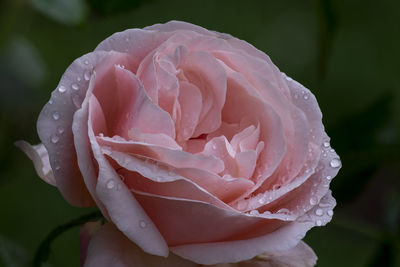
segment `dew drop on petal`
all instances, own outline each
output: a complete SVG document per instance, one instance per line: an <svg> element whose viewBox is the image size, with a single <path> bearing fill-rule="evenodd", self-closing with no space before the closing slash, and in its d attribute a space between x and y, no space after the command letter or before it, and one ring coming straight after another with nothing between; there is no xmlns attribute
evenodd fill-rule
<svg viewBox="0 0 400 267"><path fill-rule="evenodd" d="M323 145L326 149L327 148L330 146L330 143L328 142L324 142Z"/></svg>
<svg viewBox="0 0 400 267"><path fill-rule="evenodd" d="M81 79L80 77L77 77L77 80L78 82L82 80Z"/></svg>
<svg viewBox="0 0 400 267"><path fill-rule="evenodd" d="M302 97L306 100L309 98L308 94L306 94Z"/></svg>
<svg viewBox="0 0 400 267"><path fill-rule="evenodd" d="M61 93L64 93L66 91L66 87L61 85L61 86L58 87L58 91Z"/></svg>
<svg viewBox="0 0 400 267"><path fill-rule="evenodd" d="M316 209L315 214L318 216L322 216L323 214L323 210L321 209Z"/></svg>
<svg viewBox="0 0 400 267"><path fill-rule="evenodd" d="M333 211L332 210L328 210L327 213L329 216L333 216Z"/></svg>
<svg viewBox="0 0 400 267"><path fill-rule="evenodd" d="M87 82L88 80L89 82L91 74L89 73L91 72L87 71L84 73L84 78Z"/></svg>
<svg viewBox="0 0 400 267"><path fill-rule="evenodd" d="M317 226L321 226L322 225L322 221L321 220L317 220L316 223Z"/></svg>
<svg viewBox="0 0 400 267"><path fill-rule="evenodd" d="M251 210L250 213L250 215L258 215L259 214L258 210Z"/></svg>
<svg viewBox="0 0 400 267"><path fill-rule="evenodd" d="M55 170L58 170L56 171L60 170L60 166L58 165L57 165L55 166Z"/></svg>
<svg viewBox="0 0 400 267"><path fill-rule="evenodd" d="M328 176L330 175L326 176L327 181L328 180L331 180L332 178L332 176Z"/></svg>
<svg viewBox="0 0 400 267"><path fill-rule="evenodd" d="M341 162L339 158L335 158L330 161L330 166L333 168L337 168L341 166Z"/></svg>
<svg viewBox="0 0 400 267"><path fill-rule="evenodd" d="M59 134L63 134L64 132L64 128L62 126L58 126L57 131Z"/></svg>
<svg viewBox="0 0 400 267"><path fill-rule="evenodd" d="M315 197L311 197L309 201L311 205L316 205L317 203L317 198Z"/></svg>
<svg viewBox="0 0 400 267"><path fill-rule="evenodd" d="M49 104L53 104L53 100L51 98L49 101Z"/></svg>
<svg viewBox="0 0 400 267"><path fill-rule="evenodd" d="M109 180L106 184L106 188L109 189L113 189L115 187L115 183L114 180Z"/></svg>
<svg viewBox="0 0 400 267"><path fill-rule="evenodd" d="M139 221L139 225L141 228L145 228L147 225L145 221L141 220Z"/></svg>
<svg viewBox="0 0 400 267"><path fill-rule="evenodd" d="M88 65L89 63L88 59L87 61L86 59L84 62L85 65Z"/></svg>
<svg viewBox="0 0 400 267"><path fill-rule="evenodd" d="M59 113L58 112L54 112L52 116L54 120L58 120L60 117Z"/></svg>
<svg viewBox="0 0 400 267"><path fill-rule="evenodd" d="M59 139L60 138L56 135L52 135L51 138L51 142L54 144L58 143Z"/></svg>
<svg viewBox="0 0 400 267"><path fill-rule="evenodd" d="M72 89L77 91L78 89L79 91L79 87L78 84L75 83L71 85L71 87Z"/></svg>
<svg viewBox="0 0 400 267"><path fill-rule="evenodd" d="M82 104L81 101L80 96L76 94L72 96L72 101L76 108L80 108Z"/></svg>
<svg viewBox="0 0 400 267"><path fill-rule="evenodd" d="M264 196L262 196L262 197L258 199L258 203L262 205L266 202L266 200Z"/></svg>

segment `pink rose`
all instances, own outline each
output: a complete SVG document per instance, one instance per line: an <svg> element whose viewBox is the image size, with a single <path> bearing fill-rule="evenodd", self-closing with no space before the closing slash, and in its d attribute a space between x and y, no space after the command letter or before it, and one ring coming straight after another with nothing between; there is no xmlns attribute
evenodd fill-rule
<svg viewBox="0 0 400 267"><path fill-rule="evenodd" d="M331 220L335 203L329 188L330 181L337 173L341 165L339 158L330 145L321 120L322 116L314 95L300 84L280 72L267 55L245 42L226 34L217 33L188 23L173 21L140 29L130 29L107 38L94 51L75 60L67 70L40 115L37 126L42 144L31 146L25 142L18 143L33 161L40 177L57 187L68 202L77 206L96 205L112 225L103 226L106 232L95 234L88 248L87 266L99 266L94 256L112 242L119 242L119 253L102 253L103 262L114 260L127 267L126 258L118 260L130 240L148 254L167 257L170 252L198 264L214 264L244 261L259 255L287 255L289 251L310 250L305 244L299 242L311 227L324 225Z"/></svg>

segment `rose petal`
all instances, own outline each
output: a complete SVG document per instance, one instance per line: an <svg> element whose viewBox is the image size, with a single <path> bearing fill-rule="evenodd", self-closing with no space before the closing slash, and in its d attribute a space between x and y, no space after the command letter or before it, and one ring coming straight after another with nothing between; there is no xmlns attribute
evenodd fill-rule
<svg viewBox="0 0 400 267"><path fill-rule="evenodd" d="M180 108L182 116L180 120L177 124L177 140L181 142L185 141L193 136L194 131L199 120L202 104L202 96L200 91L197 87L190 83L183 81L180 82L179 99Z"/></svg>
<svg viewBox="0 0 400 267"><path fill-rule="evenodd" d="M135 196L157 227L171 248L172 247L188 244L197 244L227 240L247 239L262 234L271 233L281 226L284 222L280 220L253 216L232 210L223 209L205 202L155 195L138 191L134 191ZM234 253L234 251L229 251L229 254ZM210 257L214 257L213 253L211 253ZM179 234L176 233L179 228Z"/></svg>
<svg viewBox="0 0 400 267"><path fill-rule="evenodd" d="M301 241L300 241L297 246L286 251L279 252L275 253L266 253L259 255L254 258L250 260L237 263L233 263L221 264L212 265L212 267L289 267L311 267L315 265L317 260L317 257L312 249L308 245Z"/></svg>
<svg viewBox="0 0 400 267"><path fill-rule="evenodd" d="M93 205L93 201L85 185L84 180L79 170L77 161L72 132L72 126L73 116L75 112L81 105L87 90L91 73L94 66L107 62L112 58L118 58L120 54L113 52L104 52L100 51L85 55L75 60L68 68L64 74L56 90L52 91L52 96L50 100L44 107L39 116L37 124L38 134L49 155L50 162L57 185L64 198L71 204L77 206L84 206Z"/></svg>
<svg viewBox="0 0 400 267"><path fill-rule="evenodd" d="M174 150L159 146L131 141L118 140L106 137L98 137L98 141L100 145L107 147L115 151L139 155L155 159L177 168L199 168L216 173L223 171L224 167L224 162L213 156L206 156L194 155L184 151Z"/></svg>
<svg viewBox="0 0 400 267"><path fill-rule="evenodd" d="M166 147L166 148L178 150L182 150L182 147L177 144L174 139L167 135L162 133L152 134L146 133L142 133L139 128L134 128L128 131L128 135L129 139L134 141L143 143L152 144L158 146Z"/></svg>
<svg viewBox="0 0 400 267"><path fill-rule="evenodd" d="M128 187L128 188L162 196L176 197L202 201L227 209L232 209L216 197L218 196L209 193L201 187L202 183L196 183L196 181L192 179L184 177L179 174L181 171L166 165L147 158L141 159L124 153L112 151L104 151L107 155L118 163L124 169L118 169L118 173ZM196 176L196 179L204 183L203 178Z"/></svg>
<svg viewBox="0 0 400 267"><path fill-rule="evenodd" d="M88 125L88 130L91 147L95 158L99 167L96 189L96 194L98 198L104 205L110 218L126 236L141 247L145 251L151 254L166 256L168 255L168 248L164 240L152 222L126 186L119 182L119 176L104 157L96 140L91 126L92 122L89 116ZM85 101L83 108L76 113L87 113L87 106ZM144 229L140 226L142 222L146 222L148 226ZM89 110L91 109L89 101Z"/></svg>
<svg viewBox="0 0 400 267"><path fill-rule="evenodd" d="M252 125L260 125L260 141L264 141L265 146L269 149L265 149L260 153L258 165L259 172L265 177L267 177L272 174L279 165L286 151L282 125L281 121L273 109L266 103L257 98L246 93L246 90L241 85L230 79L228 81L228 88L225 106L222 112L223 120L228 123L239 123L239 119L247 117Z"/></svg>
<svg viewBox="0 0 400 267"><path fill-rule="evenodd" d="M292 222L279 228L273 232L257 237L249 239L206 243L189 244L185 245L171 247L171 251L180 256L200 264L205 264L205 265L221 263L228 263L237 262L250 259L262 253L274 253L286 251L296 246L301 239L305 234L313 225L311 222Z"/></svg>
<svg viewBox="0 0 400 267"><path fill-rule="evenodd" d="M54 178L53 172L50 165L49 158L47 151L43 144L33 145L33 146L28 143L24 141L18 141L14 143L18 147L32 160L36 171L40 178L41 178L46 182L51 185L56 186L56 182Z"/></svg>
<svg viewBox="0 0 400 267"><path fill-rule="evenodd" d="M203 104L198 124L193 135L197 136L215 131L221 124L221 111L224 106L227 86L226 83L226 74L222 66L207 52L193 52L187 56L181 64L181 67L190 83L194 84L198 88L199 88L202 94Z"/></svg>
<svg viewBox="0 0 400 267"><path fill-rule="evenodd" d="M181 258L171 253L169 254L168 258L160 257L145 253L122 233L112 224L105 224L97 231L93 235L90 241L84 266L87 267L107 267L111 266L116 267L127 267L131 266L140 267L156 267L160 266L171 267L193 267L197 266L196 264Z"/></svg>

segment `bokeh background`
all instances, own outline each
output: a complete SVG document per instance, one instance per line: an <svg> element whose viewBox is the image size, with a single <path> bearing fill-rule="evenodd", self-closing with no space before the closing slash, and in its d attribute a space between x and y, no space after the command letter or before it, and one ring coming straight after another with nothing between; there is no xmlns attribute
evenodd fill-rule
<svg viewBox="0 0 400 267"><path fill-rule="evenodd" d="M99 42L115 32L130 28L138 28L174 19L188 21L221 32L226 32L249 42L268 54L280 69L307 87L316 95L323 113L323 122L332 139L331 144L341 156L343 167L332 183L333 194L338 203L332 222L325 227L317 227L308 232L305 240L315 251L319 258L317 265L322 267L335 266L400 266L400 23L400 1L342 0L268 1L218 0L188 1L170 0L1 0L0 5L0 241L0 266L27 266L37 246L52 229L92 210L71 207L62 198L58 191L38 178L29 159L13 145L14 140L23 139L35 143L39 142L36 132L36 118L65 70L74 59L94 49ZM79 266L78 228L67 231L54 242L47 266Z"/></svg>

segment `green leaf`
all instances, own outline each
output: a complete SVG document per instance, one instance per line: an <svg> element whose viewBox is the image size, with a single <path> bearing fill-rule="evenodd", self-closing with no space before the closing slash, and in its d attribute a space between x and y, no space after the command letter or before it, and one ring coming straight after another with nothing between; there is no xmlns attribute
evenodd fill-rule
<svg viewBox="0 0 400 267"><path fill-rule="evenodd" d="M87 8L83 0L31 0L32 7L44 15L60 23L68 25L75 25L79 24L84 21L87 15Z"/></svg>

